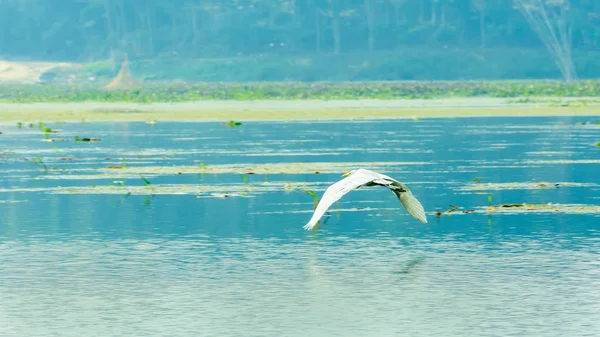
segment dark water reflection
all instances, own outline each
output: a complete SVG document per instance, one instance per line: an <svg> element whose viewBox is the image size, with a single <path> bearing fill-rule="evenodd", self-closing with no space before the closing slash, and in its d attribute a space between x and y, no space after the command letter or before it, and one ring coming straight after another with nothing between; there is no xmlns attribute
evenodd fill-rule
<svg viewBox="0 0 600 337"><path fill-rule="evenodd" d="M436 218L433 212L457 205L467 208L487 207L490 194L494 203L551 203L600 205L600 151L593 146L600 138L600 128L592 125L559 125L585 119L532 118L498 119L468 119L299 123L247 123L232 129L217 123L123 123L49 124L60 131L54 138L101 137L100 143L44 142L38 129L0 125L0 336L450 336L594 336L600 334L600 216L594 213L460 214ZM386 166L384 172L408 184L427 209L430 223L423 225L408 216L389 191L375 188L349 194L325 219L326 223L315 233L302 230L312 211L313 198L300 191L285 191L283 183L307 184L320 194L326 184L341 178L335 162L409 162L413 164ZM171 175L158 173L146 176L159 191L152 195L54 193L61 187L108 185L114 178L82 179L80 175L101 174L97 168L121 164L124 157L128 167L244 164L332 162L331 172L246 175L245 183L237 173ZM161 184L227 185L234 189L247 183L254 187L246 195L221 198L195 194L167 195L160 193ZM571 182L588 185L541 189L466 190L477 176L487 183ZM62 169L43 173L28 160L39 156L46 165ZM126 186L144 186L140 176L122 176ZM275 187L261 188L266 178Z"/></svg>

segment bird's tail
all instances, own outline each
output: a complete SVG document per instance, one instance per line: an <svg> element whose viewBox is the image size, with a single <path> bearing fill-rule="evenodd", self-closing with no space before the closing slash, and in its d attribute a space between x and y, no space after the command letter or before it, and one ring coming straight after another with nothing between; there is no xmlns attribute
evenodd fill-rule
<svg viewBox="0 0 600 337"><path fill-rule="evenodd" d="M404 192L399 192L398 198L409 214L418 220L423 223L427 223L426 215L423 207L420 202L416 199L410 191Z"/></svg>
<svg viewBox="0 0 600 337"><path fill-rule="evenodd" d="M312 230L316 225L318 221L319 220L315 221L312 220L304 226L302 227L306 230Z"/></svg>
<svg viewBox="0 0 600 337"><path fill-rule="evenodd" d="M313 215L307 224L302 227L306 230L312 230L317 224L320 218L320 216L315 213Z"/></svg>

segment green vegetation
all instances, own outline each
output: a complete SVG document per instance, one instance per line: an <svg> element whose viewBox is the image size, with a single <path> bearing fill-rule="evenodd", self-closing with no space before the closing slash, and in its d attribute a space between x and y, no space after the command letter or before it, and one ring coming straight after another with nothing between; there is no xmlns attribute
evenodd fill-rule
<svg viewBox="0 0 600 337"><path fill-rule="evenodd" d="M147 186L151 185L151 182L143 176L140 176L141 178L144 182L145 186Z"/></svg>
<svg viewBox="0 0 600 337"><path fill-rule="evenodd" d="M107 91L97 86L46 86L40 85L0 86L0 102L11 103L60 102L135 102L139 103L199 101L206 100L287 100L308 99L323 100L346 99L425 99L455 97L499 97L503 98L526 97L587 97L600 96L600 81L587 80L571 82L551 81L496 81L492 82L478 81L442 81L424 82L410 81L388 82L334 82L305 83L293 82L250 83L199 83L191 84L171 83L149 84L137 89L114 91Z"/></svg>
<svg viewBox="0 0 600 337"><path fill-rule="evenodd" d="M38 157L31 160L32 163L42 170L46 172L49 170L49 169L43 160L38 156Z"/></svg>
<svg viewBox="0 0 600 337"><path fill-rule="evenodd" d="M75 142L94 142L101 141L101 139L99 138L95 138L83 137L75 136Z"/></svg>
<svg viewBox="0 0 600 337"><path fill-rule="evenodd" d="M314 200L313 209L317 209L316 208L319 202L319 198L312 190L305 188L305 192L311 196L312 196Z"/></svg>
<svg viewBox="0 0 600 337"><path fill-rule="evenodd" d="M569 99L571 100L556 98L533 98L527 97L525 98L509 99L506 103L532 103L545 104L549 106L560 107L585 107L591 104L600 104L600 99L594 98L587 98Z"/></svg>
<svg viewBox="0 0 600 337"><path fill-rule="evenodd" d="M136 58L177 60L172 57L203 58L208 59L234 56L291 55L343 55L348 53L393 51L403 53L422 48L435 48L447 50L449 55L453 50L470 48L485 50L493 47L507 49L535 48L547 54L539 34L519 9L519 3L527 4L532 1L497 0L491 1L467 0L421 0L417 1L381 0L350 0L340 1L322 0L300 1L245 0L227 1L197 0L147 1L107 0L43 0L0 1L0 28L2 32L2 54L11 57L79 61L128 55L130 59ZM552 24L564 20L563 30L569 32L569 46L582 53L598 50L600 45L598 21L599 2L590 0L544 1L546 10ZM490 67L499 72L510 72L512 68L503 66ZM112 70L109 65L100 64L95 67L102 71ZM448 69L445 63L431 63L439 69ZM464 67L458 67L450 70L461 73ZM260 66L264 60L256 60L254 67ZM411 63L404 63L403 68L411 68ZM517 60L506 57L505 63ZM277 67L268 73L277 74ZM440 62L446 59L440 54ZM587 71L582 65L580 71Z"/></svg>
<svg viewBox="0 0 600 337"><path fill-rule="evenodd" d="M421 47L390 51L364 52L350 52L337 55L333 54L306 54L276 55L270 54L239 57L224 57L211 59L173 56L167 59L157 58L130 60L129 66L134 78L148 82L166 81L209 82L237 82L290 81L294 82L341 81L392 81L471 80L544 79L561 79L561 74L554 59L543 49L472 48L458 49L425 48ZM102 60L80 66L60 67L47 70L41 77L41 81L48 84L73 83L107 83L115 77L119 70L119 65ZM574 51L572 56L575 67L582 79L600 78L600 65L597 61L600 57L600 53L596 51Z"/></svg>
<svg viewBox="0 0 600 337"><path fill-rule="evenodd" d="M227 123L225 124L228 125L230 127L239 126L243 124L240 122L236 122L232 120L231 120Z"/></svg>

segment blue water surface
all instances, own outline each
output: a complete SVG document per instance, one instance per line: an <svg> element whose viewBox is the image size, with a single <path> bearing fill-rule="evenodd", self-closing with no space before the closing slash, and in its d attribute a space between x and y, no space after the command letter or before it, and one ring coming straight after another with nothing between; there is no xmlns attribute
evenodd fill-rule
<svg viewBox="0 0 600 337"><path fill-rule="evenodd" d="M523 117L305 122L246 122L233 128L216 122L100 123L46 123L58 132L44 135L38 126L0 124L0 336L553 336L600 336L600 213L600 147L600 125L590 118L535 118ZM328 185L340 179L341 174L359 167L375 169L407 184L425 207L429 222L423 225L409 216L391 192L381 187L364 188L346 195L324 218L316 232L301 229L311 216L314 200L303 188L290 189L285 186L304 186L320 196ZM584 208L580 211L485 212L485 207L504 203L555 204ZM70 189L108 186L116 181L131 187L156 189L147 193L69 193ZM235 164L248 169L270 166L272 173L214 172L201 175L190 167L228 167ZM277 172L277 166L287 164L322 169ZM161 187L182 186L182 194L165 194ZM100 142L74 142L75 136L101 138ZM135 168L160 167L154 172L135 174ZM452 204L461 210L436 217L436 211L445 212ZM129 171L114 169L106 176L107 167L124 165ZM198 192L183 191L183 186L198 186ZM504 183L498 188L472 186Z"/></svg>

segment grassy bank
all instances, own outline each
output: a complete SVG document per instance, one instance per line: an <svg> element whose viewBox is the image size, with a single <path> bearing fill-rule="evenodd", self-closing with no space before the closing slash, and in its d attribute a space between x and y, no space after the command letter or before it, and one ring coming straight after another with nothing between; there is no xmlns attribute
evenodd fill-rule
<svg viewBox="0 0 600 337"><path fill-rule="evenodd" d="M548 106L547 104L521 103L508 104L505 99L475 98L458 99L404 100L389 101L385 100L313 101L306 100L302 101L213 101L145 104L133 103L104 103L100 102L74 103L0 104L0 122L33 122L44 121L49 122L118 121L211 121L231 122L232 127L236 125L235 121L264 120L286 121L291 120L337 120L360 119L397 118L489 117L509 116L513 117L534 116L600 116L600 105L582 107L564 106Z"/></svg>
<svg viewBox="0 0 600 337"><path fill-rule="evenodd" d="M0 86L0 102L8 103L67 102L126 102L145 103L168 102L190 102L210 100L235 100L242 101L265 100L358 100L373 99L386 100L481 97L508 98L575 97L600 97L600 81L587 80L567 83L560 81L436 81L432 82L418 81L374 82L327 82L309 83L287 82L237 83L150 83L134 89L113 91L104 90L101 85L4 85Z"/></svg>

